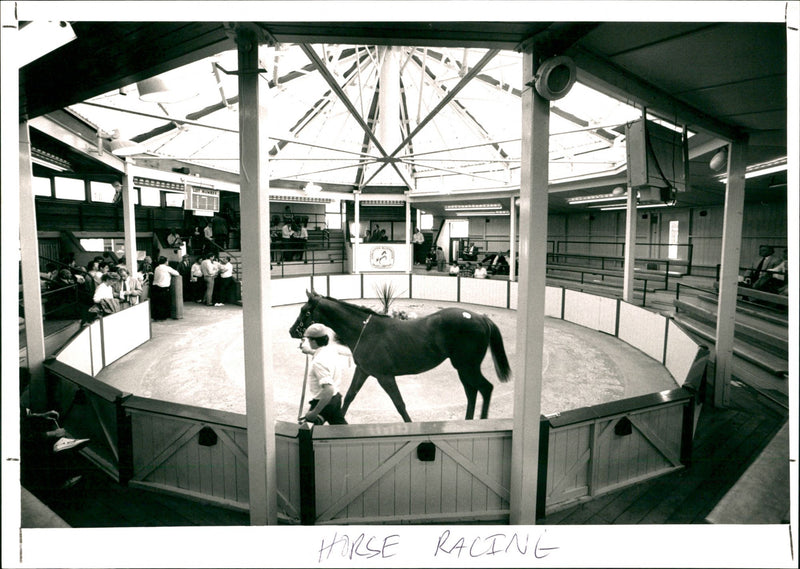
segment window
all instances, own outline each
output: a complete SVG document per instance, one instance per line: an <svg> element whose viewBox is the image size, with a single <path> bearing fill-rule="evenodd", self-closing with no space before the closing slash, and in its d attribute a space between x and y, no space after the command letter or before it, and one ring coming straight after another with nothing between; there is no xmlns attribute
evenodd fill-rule
<svg viewBox="0 0 800 569"><path fill-rule="evenodd" d="M161 194L160 190L156 188L143 187L140 189L141 201L141 205L146 206L159 207L161 206L160 195Z"/></svg>
<svg viewBox="0 0 800 569"><path fill-rule="evenodd" d="M61 199L76 200L85 201L86 197L84 180L71 178L57 177L55 179L55 194L56 198Z"/></svg>
<svg viewBox="0 0 800 569"><path fill-rule="evenodd" d="M179 193L165 192L165 205L168 207L178 207L183 208L185 194Z"/></svg>
<svg viewBox="0 0 800 569"><path fill-rule="evenodd" d="M51 178L35 177L33 179L33 192L34 196L39 196L52 197Z"/></svg>
<svg viewBox="0 0 800 569"><path fill-rule="evenodd" d="M433 229L433 214L420 214L420 230L429 230Z"/></svg>
<svg viewBox="0 0 800 569"><path fill-rule="evenodd" d="M342 229L342 216L340 210L340 201L334 201L325 204L325 224L328 229Z"/></svg>
<svg viewBox="0 0 800 569"><path fill-rule="evenodd" d="M450 226L450 238L468 238L469 222L466 220L454 220L449 222Z"/></svg>
<svg viewBox="0 0 800 569"><path fill-rule="evenodd" d="M668 239L669 243L668 250L668 259L678 259L679 227L679 220L671 220L669 223L669 235Z"/></svg>
<svg viewBox="0 0 800 569"><path fill-rule="evenodd" d="M91 181L90 184L90 197L92 202L107 203L112 203L115 195L116 190L111 184L103 182Z"/></svg>

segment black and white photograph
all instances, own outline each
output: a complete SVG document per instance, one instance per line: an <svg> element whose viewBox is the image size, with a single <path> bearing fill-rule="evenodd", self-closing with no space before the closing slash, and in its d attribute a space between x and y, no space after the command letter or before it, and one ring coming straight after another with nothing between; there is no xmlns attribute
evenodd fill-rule
<svg viewBox="0 0 800 569"><path fill-rule="evenodd" d="M797 289L800 133L800 3L792 1L686 2L475 1L14 2L2 0L2 243L3 567L797 567L798 331Z"/></svg>

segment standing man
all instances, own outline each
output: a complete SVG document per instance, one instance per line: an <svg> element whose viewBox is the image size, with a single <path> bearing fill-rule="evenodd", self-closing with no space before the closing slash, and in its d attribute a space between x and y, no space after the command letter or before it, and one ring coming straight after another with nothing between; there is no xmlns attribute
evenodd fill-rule
<svg viewBox="0 0 800 569"><path fill-rule="evenodd" d="M205 286L205 292L203 300L205 305L210 306L214 306L213 298L214 286L214 282L218 272L218 265L213 260L213 254L207 253L201 264L201 269Z"/></svg>
<svg viewBox="0 0 800 569"><path fill-rule="evenodd" d="M207 253L213 250L212 244L213 242L213 230L211 221L208 221L205 226L203 230L204 241L203 242L203 251Z"/></svg>
<svg viewBox="0 0 800 569"><path fill-rule="evenodd" d="M349 360L335 345L330 344L330 340L333 334L332 330L320 323L315 323L307 328L300 346L302 352L312 356L308 380L309 394L311 398L309 402L309 410L305 417L306 422L320 424L327 422L332 425L337 424L347 424L341 409L341 402L342 398L339 390L344 372Z"/></svg>
<svg viewBox="0 0 800 569"><path fill-rule="evenodd" d="M423 249L424 241L424 236L418 226L414 231L412 239L413 246L414 264L420 264L424 261L424 257L422 253Z"/></svg>

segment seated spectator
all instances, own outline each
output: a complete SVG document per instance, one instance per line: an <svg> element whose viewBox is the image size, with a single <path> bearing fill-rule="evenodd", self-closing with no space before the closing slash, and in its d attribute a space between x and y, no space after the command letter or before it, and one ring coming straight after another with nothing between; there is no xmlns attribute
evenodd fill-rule
<svg viewBox="0 0 800 569"><path fill-rule="evenodd" d="M120 308L119 301L114 295L114 290L111 284L112 278L110 274L106 273L101 278L101 283L95 289L93 297L93 306L89 308L87 322L89 322L97 317L118 312Z"/></svg>
<svg viewBox="0 0 800 569"><path fill-rule="evenodd" d="M484 267L482 263L479 263L476 268L474 272L474 278L478 278L483 279L487 278L487 270L485 266Z"/></svg>
<svg viewBox="0 0 800 569"><path fill-rule="evenodd" d="M775 294L780 294L788 288L787 269L787 262L780 253L773 256L780 263L770 268L762 270L758 279L753 283L752 288L758 290Z"/></svg>
<svg viewBox="0 0 800 569"><path fill-rule="evenodd" d="M183 244L183 242L180 236L174 228L171 228L169 233L166 238L167 244L175 250L179 249Z"/></svg>
<svg viewBox="0 0 800 569"><path fill-rule="evenodd" d="M44 273L40 273L40 285L42 290L47 290L55 279L57 278L59 270L56 264L52 262L48 262L46 265L46 269Z"/></svg>
<svg viewBox="0 0 800 569"><path fill-rule="evenodd" d="M753 267L748 273L744 280L744 286L748 286L754 288L756 284L766 271L773 269L781 263L781 258L775 254L775 248L766 244L759 247L759 254L758 261L754 263Z"/></svg>
<svg viewBox="0 0 800 569"><path fill-rule="evenodd" d="M120 279L120 291L119 296L120 302L128 305L129 306L137 305L139 303L142 292L142 286L139 279L130 275L125 267L119 267L118 272Z"/></svg>
<svg viewBox="0 0 800 569"><path fill-rule="evenodd" d="M48 302L47 307L47 318L51 320L70 319L74 319L79 317L80 309L78 293L78 284L69 269L60 269L57 277L50 285L49 291L47 295Z"/></svg>

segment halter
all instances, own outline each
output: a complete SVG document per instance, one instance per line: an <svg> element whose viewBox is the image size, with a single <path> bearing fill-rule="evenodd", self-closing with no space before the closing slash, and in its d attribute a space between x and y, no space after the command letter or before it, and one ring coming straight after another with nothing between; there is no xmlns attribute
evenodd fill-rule
<svg viewBox="0 0 800 569"><path fill-rule="evenodd" d="M366 320L363 321L362 327L360 332L356 343L352 351L352 354L355 359L355 354L359 344L362 336L367 324L371 318L372 314L369 314Z"/></svg>

